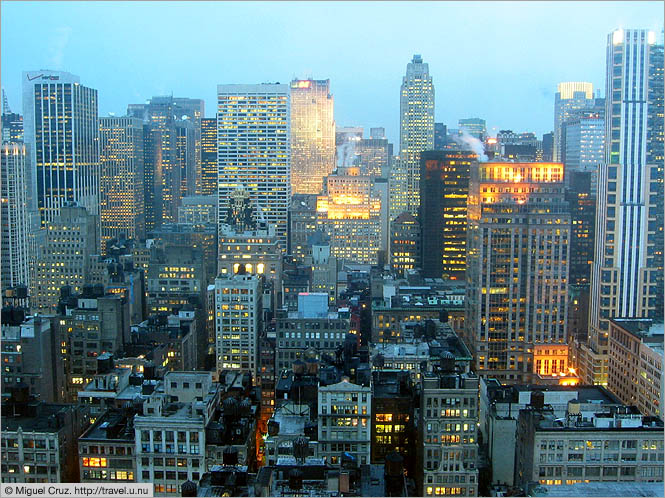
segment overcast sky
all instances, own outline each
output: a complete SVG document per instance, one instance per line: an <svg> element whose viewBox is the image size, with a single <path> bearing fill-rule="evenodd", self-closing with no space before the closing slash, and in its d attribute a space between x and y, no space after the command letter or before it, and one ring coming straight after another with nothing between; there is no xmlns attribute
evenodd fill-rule
<svg viewBox="0 0 665 498"><path fill-rule="evenodd" d="M436 95L436 119L456 128L458 118L485 117L490 133L499 129L545 133L552 129L554 92L559 81L589 81L603 93L606 34L618 27L655 29L661 39L663 2L202 2L1 2L1 76L12 110L21 112L20 71L46 69L65 70L80 76L82 84L98 89L101 117L109 113L124 114L128 103L141 103L155 94L206 99L206 115L214 116L217 83L287 82L297 76L331 80L337 126L346 126L385 127L390 140L397 144L399 129L399 89L406 65L415 53L422 55L433 77Z"/></svg>

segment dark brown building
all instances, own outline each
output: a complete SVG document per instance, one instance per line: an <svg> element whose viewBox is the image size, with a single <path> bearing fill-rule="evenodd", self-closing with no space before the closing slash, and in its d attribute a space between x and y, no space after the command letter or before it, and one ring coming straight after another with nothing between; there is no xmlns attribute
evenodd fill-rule
<svg viewBox="0 0 665 498"><path fill-rule="evenodd" d="M422 257L423 277L428 278L437 278L464 279L466 263L467 200L469 184L470 169L477 160L477 155L471 151L444 150L442 151L425 151L421 153L420 199L421 201L419 218L422 229Z"/></svg>

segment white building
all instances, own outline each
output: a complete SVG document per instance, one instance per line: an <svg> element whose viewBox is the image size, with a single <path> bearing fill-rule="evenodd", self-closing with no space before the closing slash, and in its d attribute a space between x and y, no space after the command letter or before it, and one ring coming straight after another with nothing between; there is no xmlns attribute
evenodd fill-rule
<svg viewBox="0 0 665 498"><path fill-rule="evenodd" d="M180 486L189 479L197 482L206 470L206 427L211 420L219 403L220 385L213 383L211 372L200 373L194 372L167 372L152 394L143 403L143 414L134 416L136 468L136 482L153 482L155 487L154 491L156 496L180 496L181 491Z"/></svg>
<svg viewBox="0 0 665 498"><path fill-rule="evenodd" d="M586 82L562 82L557 85L557 91L555 95L554 122L553 153L553 161L559 162L563 159L562 138L562 125L578 111L592 108L594 104L592 83Z"/></svg>
<svg viewBox="0 0 665 498"><path fill-rule="evenodd" d="M258 351L262 306L262 278L256 275L242 274L223 274L215 279L216 363L218 373L224 370L251 372L253 379L257 379L259 355Z"/></svg>
<svg viewBox="0 0 665 498"><path fill-rule="evenodd" d="M421 55L414 55L412 61L407 64L406 74L403 78L400 93L400 155L403 170L406 174L406 190L402 193L406 204L406 209L398 212L407 211L414 215L418 215L420 190L419 186L420 170L420 152L434 149L434 88L432 78L429 73L428 63L423 63Z"/></svg>
<svg viewBox="0 0 665 498"><path fill-rule="evenodd" d="M24 140L29 147L31 168L28 182L31 186L28 192L30 209L39 209L42 227L55 220L61 207L67 202L75 201L87 208L90 214L99 215L99 135L97 90L80 85L80 77L66 72L46 70L22 72L23 92Z"/></svg>
<svg viewBox="0 0 665 498"><path fill-rule="evenodd" d="M599 167L604 160L605 134L605 118L596 113L585 113L568 121L563 124L565 137L564 163L567 176L569 172L591 172L591 194L595 194L597 190L597 175ZM567 185L570 181L570 177L567 177Z"/></svg>
<svg viewBox="0 0 665 498"><path fill-rule="evenodd" d="M18 285L30 285L29 221L27 201L27 189L28 185L26 176L29 168L26 146L22 143L10 142L4 142L1 149L0 184L0 192L1 200L0 213L2 230L1 237L1 290Z"/></svg>
<svg viewBox="0 0 665 498"><path fill-rule="evenodd" d="M217 85L218 101L217 126L218 150L218 200L220 212L225 212L228 207L231 192L242 186L250 192L252 202L259 212L258 217L275 226L282 250L286 250L287 217L291 196L291 132L289 86L284 84L235 85Z"/></svg>
<svg viewBox="0 0 665 498"><path fill-rule="evenodd" d="M607 385L607 362L609 318L653 318L662 306L663 294L662 237L658 243L659 231L663 225L663 151L662 124L663 102L663 47L655 44L655 33L651 31L618 29L608 35L606 79L606 133L605 162L599 173L598 184L594 263L592 269L590 307L589 341L580 353L581 364L592 365L580 372L584 382Z"/></svg>
<svg viewBox="0 0 665 498"><path fill-rule="evenodd" d="M329 463L338 464L343 453L349 453L355 458L358 465L368 464L370 460L371 420L371 388L351 383L345 377L341 382L324 387L320 386L318 392L318 428L319 456L325 459Z"/></svg>

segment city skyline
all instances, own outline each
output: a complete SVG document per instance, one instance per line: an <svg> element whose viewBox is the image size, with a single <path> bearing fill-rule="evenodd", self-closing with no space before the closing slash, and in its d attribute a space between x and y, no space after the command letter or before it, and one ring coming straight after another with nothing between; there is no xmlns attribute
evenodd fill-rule
<svg viewBox="0 0 665 498"><path fill-rule="evenodd" d="M551 131L551 103L559 81L590 81L596 89L604 89L604 34L622 26L652 29L662 38L663 14L658 2L602 3L592 2L519 4L519 11L512 2L436 3L408 3L392 2L375 11L372 3L342 3L333 8L327 3L191 3L186 6L170 1L162 11L150 10L153 4L139 3L128 6L124 2L76 4L76 11L62 8L67 2L29 3L3 2L2 85L13 109L20 109L20 71L40 68L67 71L80 76L89 86L99 90L100 116L124 114L127 104L169 94L204 99L210 116L216 104L216 84L287 83L294 78L331 79L330 88L335 100L335 120L338 126L384 127L390 143L399 143L399 110L395 104L405 63L418 53L428 62L436 89L436 121L455 127L459 119L477 116L487 120L490 136L502 129L535 131L538 135ZM222 45L224 56L216 60L214 47L201 43L208 39L218 39L216 19L224 19L251 19L259 35L249 44L230 22ZM406 12L421 23L419 29L406 32L397 45L392 35ZM196 32L190 32L179 23L183 16L200 17ZM175 34L165 46L171 50L154 51L155 41L167 31ZM85 71L97 57L114 62ZM186 72L175 72L171 56L183 61ZM150 78L127 79L141 67ZM34 21L24 28L14 20L28 16ZM564 39L558 33L562 25L575 34ZM111 32L93 22L98 18L106 19ZM146 15L155 21L149 25L135 23ZM466 71L448 71L462 64ZM324 16L327 22L322 26L316 21ZM522 38L535 41L528 44L521 43ZM507 64L504 54L512 54Z"/></svg>

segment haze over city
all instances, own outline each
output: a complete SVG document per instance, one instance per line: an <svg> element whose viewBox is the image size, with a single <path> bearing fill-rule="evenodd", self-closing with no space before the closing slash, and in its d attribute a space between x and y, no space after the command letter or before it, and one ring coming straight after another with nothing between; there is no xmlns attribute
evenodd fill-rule
<svg viewBox="0 0 665 498"><path fill-rule="evenodd" d="M662 31L664 13L660 2L191 2L2 2L2 85L14 110L20 109L20 72L29 69L57 69L80 75L90 85L99 90L100 116L124 113L128 102L143 102L154 95L185 95L206 100L206 115L214 115L216 84L231 83L289 82L292 78L330 79L335 102L335 119L338 126L383 126L391 143L399 143L399 86L405 65L414 53L421 54L430 67L436 89L436 121L454 125L460 117L483 116L492 135L501 129L531 130L540 135L552 130L551 103L559 81L589 81L604 93L604 36L612 29L630 26Z"/></svg>

